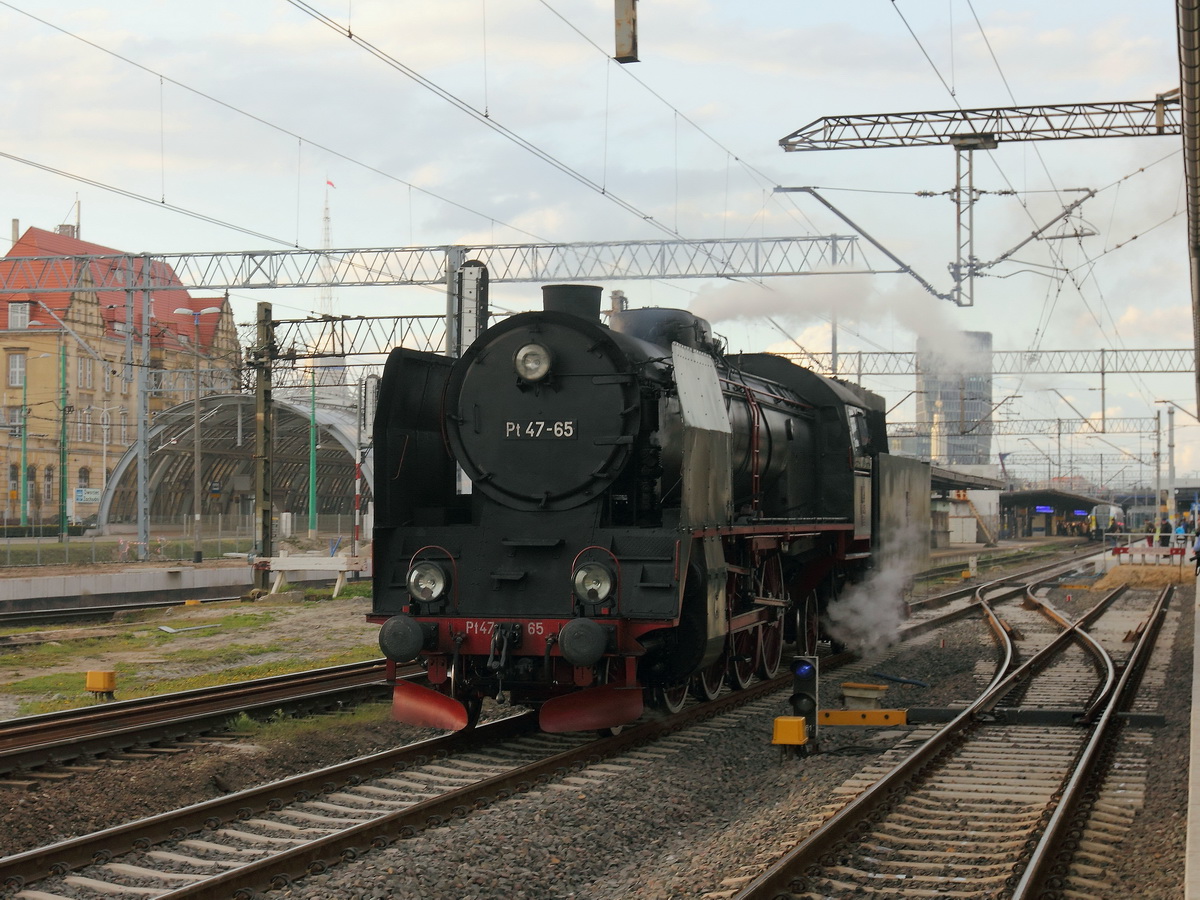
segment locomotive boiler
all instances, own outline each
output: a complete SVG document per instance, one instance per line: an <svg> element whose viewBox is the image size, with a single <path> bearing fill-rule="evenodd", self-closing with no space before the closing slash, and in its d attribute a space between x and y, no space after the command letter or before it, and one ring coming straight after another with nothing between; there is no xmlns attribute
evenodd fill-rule
<svg viewBox="0 0 1200 900"><path fill-rule="evenodd" d="M613 312L606 326L600 317L601 287L556 284L542 288L544 310L513 315L485 331L458 359L402 348L391 352L382 378L374 431L376 461L373 608L394 685L393 717L414 724L456 729L473 725L487 696L537 708L544 731L611 729L638 718L647 706L677 711L690 691L703 699L777 673L786 641L802 652L814 652L824 607L869 566L877 521L879 459L887 454L883 401L877 395L767 354L724 355L707 322L685 311L653 308ZM424 665L429 687L394 678L396 666L418 660Z"/></svg>

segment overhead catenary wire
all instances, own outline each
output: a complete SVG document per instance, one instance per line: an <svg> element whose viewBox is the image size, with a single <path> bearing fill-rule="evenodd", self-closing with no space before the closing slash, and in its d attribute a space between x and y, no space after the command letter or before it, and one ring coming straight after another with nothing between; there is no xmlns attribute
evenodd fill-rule
<svg viewBox="0 0 1200 900"><path fill-rule="evenodd" d="M315 8L304 0L286 0L292 5L336 33L346 38L365 51L478 122L549 165L576 182L584 186L658 230L677 238L683 237L670 226L628 201L612 192L549 152L501 123L448 90L422 75L409 66Z"/></svg>

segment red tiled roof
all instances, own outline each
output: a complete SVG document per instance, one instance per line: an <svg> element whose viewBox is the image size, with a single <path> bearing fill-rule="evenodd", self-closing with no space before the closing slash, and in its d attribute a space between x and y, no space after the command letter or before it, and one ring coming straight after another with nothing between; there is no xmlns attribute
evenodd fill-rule
<svg viewBox="0 0 1200 900"><path fill-rule="evenodd" d="M176 343L181 335L192 341L194 333L194 320L191 315L174 313L177 308L197 310L214 306L225 307L224 298L193 298L182 286L174 271L164 263L152 260L150 271L157 281L180 286L157 289L151 292L151 319L158 327L152 329L152 344ZM31 226L0 261L0 271L4 271L14 286L29 285L25 269L15 267L10 260L15 257L93 256L121 256L124 252ZM42 264L33 276L42 287L64 287L63 292L32 294L15 292L0 295L0 307L10 302L33 302L30 318L47 328L57 328L57 322L43 311L39 314L39 301L61 318L65 318L70 302L69 283L63 272L57 268ZM107 335L116 335L115 326L126 322L126 292L121 290L100 290L96 292ZM123 262L116 260L93 260L89 262L93 283L112 283L112 270ZM209 347L213 340L219 316L200 317L200 341L202 347ZM143 298L137 293L133 303L133 324L137 332L141 330ZM133 256L134 284L140 279L145 263L144 258ZM7 310L0 317L0 328L7 325Z"/></svg>

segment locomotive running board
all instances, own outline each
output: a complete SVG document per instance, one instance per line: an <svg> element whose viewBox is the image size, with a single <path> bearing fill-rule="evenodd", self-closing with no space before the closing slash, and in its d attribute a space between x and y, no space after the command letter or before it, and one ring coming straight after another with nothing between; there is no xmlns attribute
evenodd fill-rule
<svg viewBox="0 0 1200 900"><path fill-rule="evenodd" d="M607 685L575 692L548 700L541 707L539 713L539 725L542 731L552 733L597 730L625 725L638 719L644 710L642 686L627 687Z"/></svg>
<svg viewBox="0 0 1200 900"><path fill-rule="evenodd" d="M392 714L392 719L411 725L457 731L464 729L468 722L468 714L464 705L460 702L430 689L407 681L401 681L394 684Z"/></svg>

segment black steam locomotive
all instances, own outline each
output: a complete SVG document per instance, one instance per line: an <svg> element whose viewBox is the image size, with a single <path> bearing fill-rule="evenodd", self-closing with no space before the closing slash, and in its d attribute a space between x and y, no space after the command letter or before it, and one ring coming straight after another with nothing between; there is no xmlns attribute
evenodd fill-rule
<svg viewBox="0 0 1200 900"><path fill-rule="evenodd" d="M878 519L878 472L887 451L883 402L874 394L766 354L723 356L706 322L685 311L653 308L612 312L607 328L600 320L601 287L577 285L544 286L544 311L516 314L484 332L459 359L400 348L391 352L382 381L375 430L374 600L370 620L381 624L380 645L392 665L422 660L431 688L395 681L394 717L409 723L452 729L473 726L485 696L539 708L540 726L549 732L612 728L636 719L647 706L676 711L689 693L712 698L726 681L735 689L778 672L785 641L814 652L824 607L867 569Z"/></svg>

